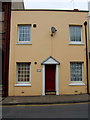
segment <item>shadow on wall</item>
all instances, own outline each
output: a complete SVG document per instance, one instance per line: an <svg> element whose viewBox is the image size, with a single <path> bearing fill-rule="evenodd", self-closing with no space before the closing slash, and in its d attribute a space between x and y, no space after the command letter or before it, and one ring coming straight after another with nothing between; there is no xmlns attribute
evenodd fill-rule
<svg viewBox="0 0 90 120"><path fill-rule="evenodd" d="M0 85L2 85L2 49L0 47Z"/></svg>

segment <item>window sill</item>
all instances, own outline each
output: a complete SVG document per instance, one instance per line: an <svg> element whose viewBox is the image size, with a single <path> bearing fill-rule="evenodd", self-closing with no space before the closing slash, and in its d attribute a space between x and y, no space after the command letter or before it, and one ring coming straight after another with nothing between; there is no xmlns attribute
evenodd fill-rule
<svg viewBox="0 0 90 120"><path fill-rule="evenodd" d="M81 43L77 42L72 42L68 44L71 45L85 45L85 43L79 42Z"/></svg>
<svg viewBox="0 0 90 120"><path fill-rule="evenodd" d="M68 85L73 86L82 86L86 84L82 83L71 83Z"/></svg>
<svg viewBox="0 0 90 120"><path fill-rule="evenodd" d="M16 43L16 45L32 45L32 43Z"/></svg>
<svg viewBox="0 0 90 120"><path fill-rule="evenodd" d="M16 84L13 86L33 86L30 84Z"/></svg>

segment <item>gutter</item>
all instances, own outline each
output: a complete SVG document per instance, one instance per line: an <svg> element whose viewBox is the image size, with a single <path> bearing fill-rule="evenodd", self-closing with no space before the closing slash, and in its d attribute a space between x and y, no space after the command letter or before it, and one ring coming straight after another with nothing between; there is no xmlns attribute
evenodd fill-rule
<svg viewBox="0 0 90 120"><path fill-rule="evenodd" d="M86 69L87 81L87 94L89 94L89 81L88 76L89 78L88 73L88 52L87 39L87 21L84 22L85 30L85 35L86 47Z"/></svg>

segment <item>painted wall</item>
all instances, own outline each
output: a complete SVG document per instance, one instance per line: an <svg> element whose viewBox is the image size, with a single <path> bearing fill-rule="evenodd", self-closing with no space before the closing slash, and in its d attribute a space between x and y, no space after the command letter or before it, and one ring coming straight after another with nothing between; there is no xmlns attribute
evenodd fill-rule
<svg viewBox="0 0 90 120"><path fill-rule="evenodd" d="M10 42L10 25L11 11L11 3L9 2L2 2L2 12L3 16L1 17L3 22L2 27L2 33L1 31L2 35L1 33L2 37L1 35L2 39L1 37L2 45L2 89L3 93L2 91L2 96L8 96L8 79L9 75L8 77L9 71L9 56Z"/></svg>
<svg viewBox="0 0 90 120"><path fill-rule="evenodd" d="M10 41L9 43L10 39L10 26L11 12L11 8L13 9L17 9L15 8L19 9L22 8L20 9L24 9L24 5L23 0L20 1L22 2L15 2L15 0L14 1L14 3L11 2L11 0L0 0L0 49L2 46L2 69L1 67L2 71L2 79L0 81L0 86L2 86L2 88L0 88L0 90L3 89L2 96L8 96L8 83L10 82L8 82L9 66L9 51L10 47L9 49Z"/></svg>
<svg viewBox="0 0 90 120"><path fill-rule="evenodd" d="M88 4L89 14L89 54L90 52L90 0ZM89 58L89 93L90 91L90 56Z"/></svg>
<svg viewBox="0 0 90 120"><path fill-rule="evenodd" d="M10 67L9 74L9 96L23 96L38 95L42 95L42 67L41 63L47 58L52 55L56 60L60 62L59 69L59 94L76 94L85 93L87 92L86 73L86 64L85 39L85 35L84 22L88 20L88 13L86 12L58 11L35 11L29 10L31 11L12 11L11 16L11 22L10 51L10 64L9 69ZM16 82L16 62L31 62L31 86L15 86ZM76 61L84 62L83 69L83 82L86 84L82 86L70 86L70 62L78 62ZM18 24L31 24L31 40L32 44L27 45L23 45L17 44L18 40ZM80 45L70 45L69 42L69 25L82 25L82 39L84 44ZM52 26L56 27L57 31L53 37L51 36L51 32L50 30ZM32 24L36 24L37 26L35 29ZM41 69L41 72L37 72L37 69ZM38 62L35 65L34 62Z"/></svg>
<svg viewBox="0 0 90 120"><path fill-rule="evenodd" d="M17 3L17 0L15 1L16 0L12 0L12 9L24 9L24 1L23 0L19 0Z"/></svg>

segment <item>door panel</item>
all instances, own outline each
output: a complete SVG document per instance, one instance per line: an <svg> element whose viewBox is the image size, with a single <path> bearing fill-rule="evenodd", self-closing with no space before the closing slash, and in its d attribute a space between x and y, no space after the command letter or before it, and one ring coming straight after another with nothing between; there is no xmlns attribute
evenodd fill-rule
<svg viewBox="0 0 90 120"><path fill-rule="evenodd" d="M55 73L56 69L56 65L45 65L45 91L55 91L55 75L56 77Z"/></svg>

